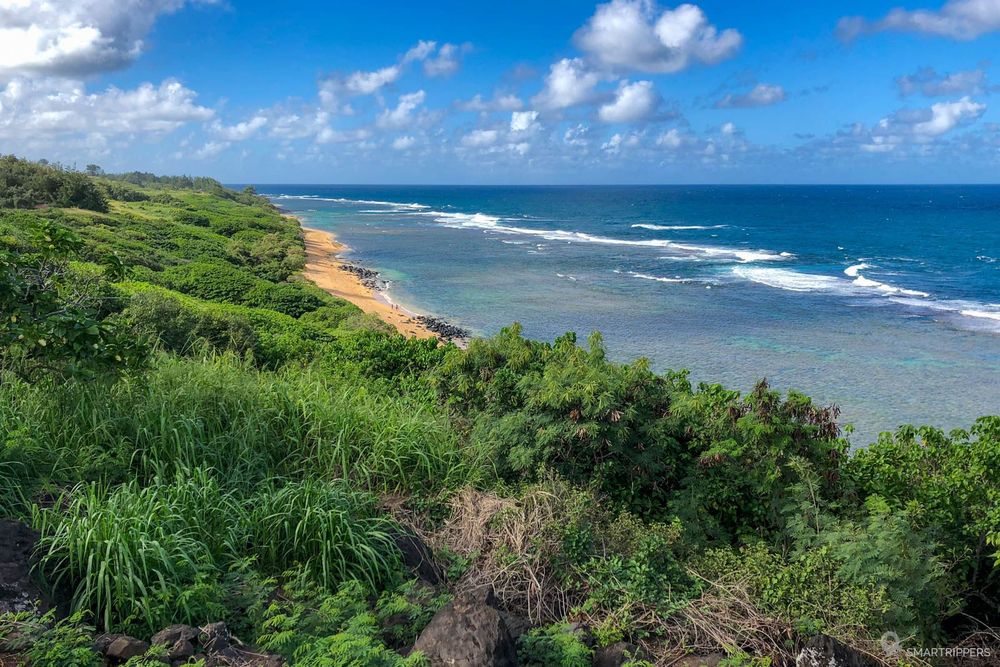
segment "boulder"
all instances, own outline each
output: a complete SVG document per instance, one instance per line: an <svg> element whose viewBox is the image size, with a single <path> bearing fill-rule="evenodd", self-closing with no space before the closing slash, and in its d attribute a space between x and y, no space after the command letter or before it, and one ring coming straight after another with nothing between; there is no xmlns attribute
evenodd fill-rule
<svg viewBox="0 0 1000 667"><path fill-rule="evenodd" d="M230 647L230 635L227 627L224 622L217 622L205 625L200 630L199 637L199 641L204 652L210 654L223 652Z"/></svg>
<svg viewBox="0 0 1000 667"><path fill-rule="evenodd" d="M198 638L200 633L199 629L188 625L176 624L167 627L153 635L151 639L151 644L170 647L179 641L195 642Z"/></svg>
<svg viewBox="0 0 1000 667"><path fill-rule="evenodd" d="M103 654L110 663L123 663L134 657L144 655L150 648L150 643L122 634L105 634L98 637L95 641L93 648L96 652Z"/></svg>
<svg viewBox="0 0 1000 667"><path fill-rule="evenodd" d="M877 667L878 663L867 656L849 647L836 639L826 635L821 634L811 638L799 653L796 659L796 667Z"/></svg>
<svg viewBox="0 0 1000 667"><path fill-rule="evenodd" d="M429 659L431 667L516 667L518 663L515 644L502 617L496 608L492 589L461 593L435 615L414 644L413 650L422 652Z"/></svg>
<svg viewBox="0 0 1000 667"><path fill-rule="evenodd" d="M597 649L594 654L593 667L620 667L631 660L650 660L648 653L639 646L628 642L619 642Z"/></svg>
<svg viewBox="0 0 1000 667"><path fill-rule="evenodd" d="M501 609L499 612L513 640L517 641L522 636L526 634L536 626L530 618L511 613Z"/></svg>

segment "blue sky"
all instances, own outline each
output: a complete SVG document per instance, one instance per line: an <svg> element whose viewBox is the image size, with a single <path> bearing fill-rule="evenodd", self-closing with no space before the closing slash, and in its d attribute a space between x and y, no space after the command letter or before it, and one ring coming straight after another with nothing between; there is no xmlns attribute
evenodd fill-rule
<svg viewBox="0 0 1000 667"><path fill-rule="evenodd" d="M1000 52L1000 0L811 3L707 1L683 5L624 0L602 3L555 0L493 4L470 2L296 2L280 6L274 2L160 0L0 0L0 152L121 170L208 174L229 182L404 183L791 183L996 182L1000 158L1000 112L993 108L1000 77L989 57Z"/></svg>

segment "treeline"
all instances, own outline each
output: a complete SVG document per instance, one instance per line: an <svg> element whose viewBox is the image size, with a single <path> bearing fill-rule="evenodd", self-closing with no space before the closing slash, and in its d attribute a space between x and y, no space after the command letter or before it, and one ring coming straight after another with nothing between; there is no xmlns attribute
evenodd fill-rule
<svg viewBox="0 0 1000 667"><path fill-rule="evenodd" d="M253 196L94 177L95 188L112 182L127 190L105 189L109 212L57 209L0 212L0 515L29 523L40 535L37 572L82 615L62 621L29 612L0 616L0 645L42 665L50 655L98 658L89 647L97 630L148 636L169 624L223 621L244 640L299 665L422 665L420 654L407 651L452 595L490 585L516 642L519 664L583 667L613 646L633 656L614 664L667 664L691 654L724 653L727 666L793 664L801 648L818 635L833 637L870 664L902 664L882 649L882 634L894 631L905 646L994 646L1000 588L997 554L1000 514L1000 417L982 417L965 432L905 427L853 452L841 436L835 410L761 384L746 394L709 384L693 386L684 372L653 373L646 362L613 363L596 333L584 346L570 333L550 343L525 339L517 325L463 348L406 338L300 279L304 253L297 225ZM428 544L442 581L414 580L396 540L401 533Z"/></svg>

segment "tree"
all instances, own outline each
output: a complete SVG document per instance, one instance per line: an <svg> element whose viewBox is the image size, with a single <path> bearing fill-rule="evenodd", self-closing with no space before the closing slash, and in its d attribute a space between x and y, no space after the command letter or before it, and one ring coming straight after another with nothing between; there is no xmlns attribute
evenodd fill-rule
<svg viewBox="0 0 1000 667"><path fill-rule="evenodd" d="M103 175L104 171L99 165L93 164L88 164L85 169L87 175L92 176L98 176Z"/></svg>

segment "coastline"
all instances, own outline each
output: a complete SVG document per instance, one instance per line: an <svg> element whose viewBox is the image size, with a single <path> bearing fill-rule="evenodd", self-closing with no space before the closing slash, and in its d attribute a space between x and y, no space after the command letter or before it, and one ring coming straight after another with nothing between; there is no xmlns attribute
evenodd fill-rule
<svg viewBox="0 0 1000 667"><path fill-rule="evenodd" d="M332 232L306 227L298 217L286 214L300 223L307 256L303 274L307 279L332 295L353 303L366 313L372 314L395 328L404 336L422 338L438 338L444 341L462 342L462 338L443 335L430 328L435 318L424 318L388 300L373 284L377 284L377 275L343 261L338 256L345 248Z"/></svg>

